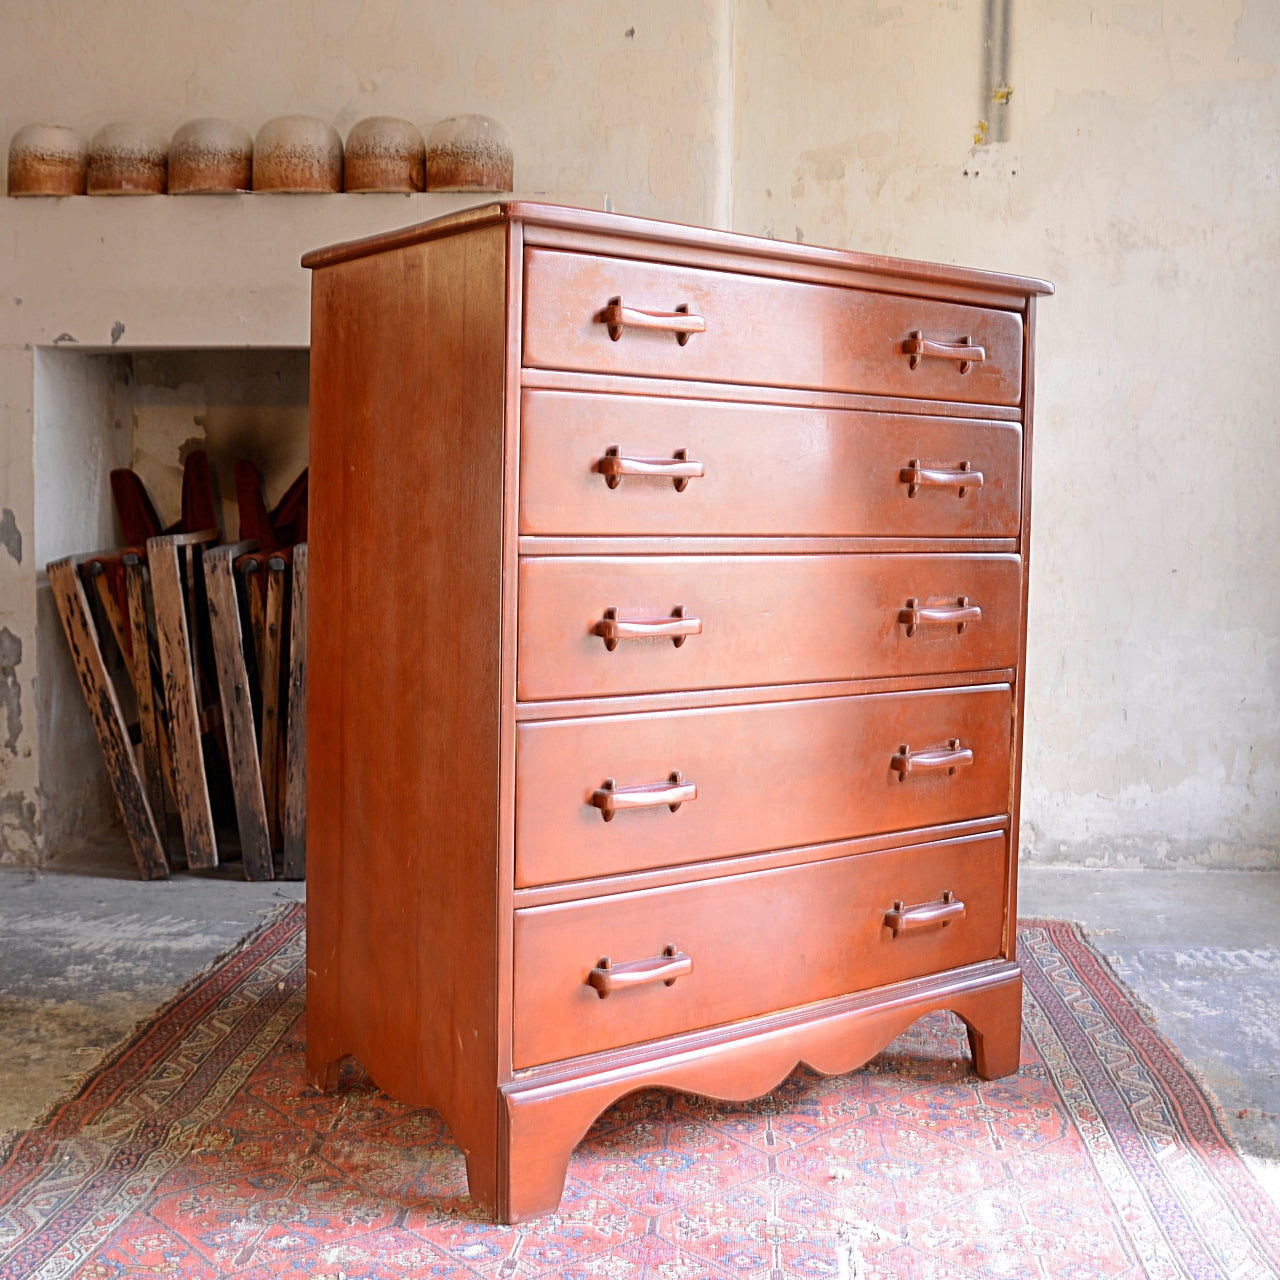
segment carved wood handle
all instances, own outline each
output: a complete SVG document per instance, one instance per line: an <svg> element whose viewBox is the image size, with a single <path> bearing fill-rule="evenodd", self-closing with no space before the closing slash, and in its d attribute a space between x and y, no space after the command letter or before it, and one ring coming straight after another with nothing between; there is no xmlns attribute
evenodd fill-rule
<svg viewBox="0 0 1280 1280"><path fill-rule="evenodd" d="M620 640L651 638L671 638L675 647L680 648L688 636L702 634L702 619L688 615L684 605L678 605L669 618L624 620L619 618L617 608L613 606L606 608L602 617L592 628L592 634L602 638L607 650L613 651Z"/></svg>
<svg viewBox="0 0 1280 1280"><path fill-rule="evenodd" d="M917 368L922 358L935 358L955 360L959 362L959 373L966 374L974 363L985 361L985 347L974 344L968 335L955 342L944 342L926 339L922 330L916 330L902 343L902 351L910 357L909 366L913 370Z"/></svg>
<svg viewBox="0 0 1280 1280"><path fill-rule="evenodd" d="M954 603L920 605L918 600L913 598L908 600L905 607L899 610L898 623L906 627L906 635L911 638L921 626L955 625L958 634L962 634L969 623L981 621L982 611L979 606L970 604L968 596L959 596Z"/></svg>
<svg viewBox="0 0 1280 1280"><path fill-rule="evenodd" d="M665 782L618 788L614 779L609 779L592 793L588 803L600 809L604 822L610 822L618 811L667 805L674 814L683 802L697 799L697 786L693 783L686 783L681 772L675 769Z"/></svg>
<svg viewBox="0 0 1280 1280"><path fill-rule="evenodd" d="M610 957L602 957L598 966L589 971L586 983L595 989L600 999L604 999L614 990L660 982L669 987L679 978L693 972L692 958L681 951L673 944L667 944L659 956L614 964Z"/></svg>
<svg viewBox="0 0 1280 1280"><path fill-rule="evenodd" d="M703 477L705 473L703 462L689 459L687 447L676 450L672 458L644 458L621 455L619 446L611 446L597 463L596 470L603 475L609 488L616 488L623 476L651 476L670 477L677 491L684 491L690 479Z"/></svg>
<svg viewBox="0 0 1280 1280"><path fill-rule="evenodd" d="M983 484L983 473L971 469L971 463L967 460L961 462L956 468L930 467L922 466L919 459L912 459L907 466L900 471L900 482L908 486L908 498L914 498L921 487L942 488L957 487L957 497L963 498L969 490L981 488Z"/></svg>
<svg viewBox="0 0 1280 1280"><path fill-rule="evenodd" d="M954 775L959 768L974 765L974 755L971 749L961 747L959 738L950 739L946 748L913 751L906 745L902 745L891 760L890 767L899 774L899 782L905 782L909 773L915 772L945 770L950 775Z"/></svg>
<svg viewBox="0 0 1280 1280"><path fill-rule="evenodd" d="M691 334L705 332L708 327L704 318L690 312L688 304L681 304L671 312L652 311L625 307L620 296L610 299L608 304L598 317L598 321L607 325L610 338L615 342L620 339L625 328L641 329L674 333L680 345L685 345Z"/></svg>
<svg viewBox="0 0 1280 1280"><path fill-rule="evenodd" d="M891 929L895 939L900 933L920 931L933 928L944 927L953 920L962 918L965 914L965 904L955 898L954 892L947 890L939 901L910 906L906 906L900 901L895 902L892 909L885 913L884 925Z"/></svg>

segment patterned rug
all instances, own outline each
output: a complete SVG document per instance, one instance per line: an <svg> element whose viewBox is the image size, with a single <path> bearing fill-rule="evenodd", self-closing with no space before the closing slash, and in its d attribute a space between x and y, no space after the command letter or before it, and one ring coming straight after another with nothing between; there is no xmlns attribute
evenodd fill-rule
<svg viewBox="0 0 1280 1280"><path fill-rule="evenodd" d="M1019 933L1027 987L1023 1064L1018 1076L983 1084L969 1070L963 1025L947 1013L925 1018L860 1072L827 1080L801 1069L765 1099L735 1105L658 1091L634 1094L606 1112L574 1154L561 1212L509 1229L482 1220L466 1197L463 1159L434 1113L396 1105L353 1070L334 1097L320 1097L304 1083L304 909L291 907L195 981L36 1128L19 1137L0 1166L0 1278L51 1280L56 1277L287 1277L291 1280L404 1280L411 1277L562 1278L566 1280L775 1280L780 1277L966 1279L972 1277L1135 1277L1248 1279L1280 1276L1280 1216L1233 1151L1214 1105L1073 925L1025 921Z"/></svg>

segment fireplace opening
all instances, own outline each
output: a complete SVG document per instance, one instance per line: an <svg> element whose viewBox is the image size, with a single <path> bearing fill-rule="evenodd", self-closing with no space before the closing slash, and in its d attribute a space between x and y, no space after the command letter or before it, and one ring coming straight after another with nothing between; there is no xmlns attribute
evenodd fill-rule
<svg viewBox="0 0 1280 1280"><path fill-rule="evenodd" d="M303 347L106 350L54 345L35 351L34 417L35 559L40 567L57 558L122 546L123 538L112 504L109 474L113 468L130 467L142 478L165 525L178 518L184 460L194 450L206 450L213 468L224 540L237 540L239 527L233 467L242 458L260 468L267 505L273 505L308 463L309 350ZM42 827L47 850L74 849L114 837L120 820L47 580L41 573L37 595L37 715Z"/></svg>

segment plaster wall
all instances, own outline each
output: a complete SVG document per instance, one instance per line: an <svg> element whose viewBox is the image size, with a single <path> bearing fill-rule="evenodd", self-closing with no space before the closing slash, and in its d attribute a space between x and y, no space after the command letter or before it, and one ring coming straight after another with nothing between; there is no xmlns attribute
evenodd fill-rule
<svg viewBox="0 0 1280 1280"><path fill-rule="evenodd" d="M133 1L110 7L0 1L0 132L46 117L92 129L129 115L167 129L196 114L227 114L252 130L274 113L309 110L345 127L374 111L402 113L423 124L464 109L490 112L512 130L520 188L608 191L617 209L784 237L1048 276L1059 294L1041 303L1023 853L1042 862L1280 864L1280 453L1275 444L1280 365L1269 349L1280 273L1280 93L1280 8L1267 0L1009 0L1008 105L992 104L984 39L998 0L715 0L637 5L478 3L467 6L352 0L251 4L244 0ZM187 257L207 247L165 229L165 203L75 201L45 214L42 273L59 277L58 225L99 219L111 245L154 236L150 268L173 275L167 321L188 338L148 330L137 342L236 342L217 333L260 333L285 291L232 298L180 287ZM30 531L30 422L9 381L31 366L21 347L0 349L0 502ZM208 214L199 231L223 247L239 237L267 260L321 227L289 227L250 198ZM95 263L108 287L79 341L107 345L131 261ZM6 753L0 731L0 793L26 797L28 761ZM34 626L34 606L0 599L0 628ZM0 280L0 342L17 293ZM16 570L0 524L0 589ZM305 338L305 307L291 302L288 328ZM59 335L52 317L39 342Z"/></svg>
<svg viewBox="0 0 1280 1280"><path fill-rule="evenodd" d="M127 394L128 357L111 354L84 354L74 348L48 347L34 349L34 471L35 489L33 567L67 555L120 544L109 492L109 470L130 465L133 437ZM36 615L31 713L38 743L49 747L39 754L39 836L45 848L67 848L116 822L114 802L50 589L41 581L35 593Z"/></svg>
<svg viewBox="0 0 1280 1280"><path fill-rule="evenodd" d="M1006 142L975 147L980 119L993 113L982 74L983 4L740 0L736 22L734 229L1025 272L1054 280L1059 293L1040 304L1023 847L1031 860L1116 864L1276 865L1280 840L1280 365L1268 341L1280 295L1280 9L1268 0L1123 3L1013 0Z"/></svg>
<svg viewBox="0 0 1280 1280"><path fill-rule="evenodd" d="M429 193L414 196L214 197L0 201L0 863L31 864L100 836L115 812L43 569L52 558L119 544L109 497L108 474L112 466L133 465L153 493L162 521L178 518L182 460L191 448L208 448L220 479L230 531L238 532L231 467L240 455L260 461L269 501L277 499L306 460L309 275L298 262L306 249L440 216L487 198ZM603 197L579 192L576 201L600 208Z"/></svg>
<svg viewBox="0 0 1280 1280"><path fill-rule="evenodd" d="M728 204L719 189L727 172L725 146L730 134L731 0L647 0L641 5L572 0L535 4L522 0L424 0L130 0L110 5L86 5L75 0L0 3L0 137L35 120L70 124L89 134L108 121L135 118L171 134L183 120L206 115L230 117L253 133L272 116L303 111L331 121L343 136L359 118L382 113L405 116L422 128L461 112L484 112L502 121L511 134L516 159L515 184L522 191L606 191L625 210L696 222Z"/></svg>

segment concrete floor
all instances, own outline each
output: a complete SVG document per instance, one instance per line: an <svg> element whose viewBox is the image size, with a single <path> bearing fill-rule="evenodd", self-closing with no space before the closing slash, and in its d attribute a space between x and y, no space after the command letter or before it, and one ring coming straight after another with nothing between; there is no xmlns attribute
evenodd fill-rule
<svg viewBox="0 0 1280 1280"><path fill-rule="evenodd" d="M305 901L305 885L295 882L247 883L236 864L215 875L177 874L167 880L140 882L129 850L113 843L37 871L0 867L0 1132L29 1127L51 1103L74 1086L112 1048L194 976L286 901Z"/></svg>
<svg viewBox="0 0 1280 1280"><path fill-rule="evenodd" d="M27 1127L143 1018L283 902L305 900L305 885L288 882L248 884L231 868L222 876L177 875L165 882L138 882L128 852L113 844L38 872L0 868L0 1131ZM1021 879L1020 913L1078 920L1125 980L1156 1013L1159 1027L1175 1043L1219 1099L1238 1143L1261 1180L1280 1204L1280 945L1275 923L1280 916L1280 872L1101 870L1025 867Z"/></svg>

